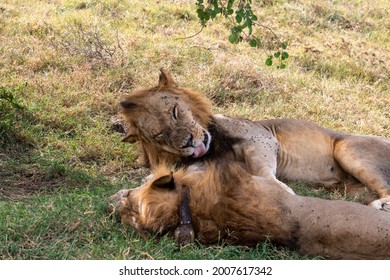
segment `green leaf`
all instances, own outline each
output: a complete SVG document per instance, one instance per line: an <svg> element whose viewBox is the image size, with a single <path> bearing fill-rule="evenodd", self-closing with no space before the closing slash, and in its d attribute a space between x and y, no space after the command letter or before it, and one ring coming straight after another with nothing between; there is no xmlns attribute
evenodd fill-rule
<svg viewBox="0 0 390 280"><path fill-rule="evenodd" d="M288 58L289 56L289 54L288 53L284 51L282 54L282 55L281 59L284 60Z"/></svg>
<svg viewBox="0 0 390 280"><path fill-rule="evenodd" d="M272 56L270 56L266 59L265 64L268 66L272 66L273 63Z"/></svg>
<svg viewBox="0 0 390 280"><path fill-rule="evenodd" d="M237 23L241 23L242 21L242 16L238 14L237 14L235 18L237 22Z"/></svg>
<svg viewBox="0 0 390 280"><path fill-rule="evenodd" d="M285 50L287 48L287 44L286 43L282 43L281 46L281 48Z"/></svg>
<svg viewBox="0 0 390 280"><path fill-rule="evenodd" d="M214 11L215 15L216 15L221 12L221 10L218 5L219 4L215 2L214 5Z"/></svg>
<svg viewBox="0 0 390 280"><path fill-rule="evenodd" d="M280 66L281 69L285 69L286 68L286 64L282 63Z"/></svg>
<svg viewBox="0 0 390 280"><path fill-rule="evenodd" d="M234 1L235 0L228 0L227 9L228 10L233 10L231 9Z"/></svg>
<svg viewBox="0 0 390 280"><path fill-rule="evenodd" d="M249 25L248 23L248 35L251 35L252 33L252 25L251 24Z"/></svg>
<svg viewBox="0 0 390 280"><path fill-rule="evenodd" d="M234 44L238 43L239 39L239 37L237 33L231 33L231 34L228 39L230 43Z"/></svg>
<svg viewBox="0 0 390 280"><path fill-rule="evenodd" d="M278 51L279 52L275 52L274 55L275 58L279 58L281 53Z"/></svg>
<svg viewBox="0 0 390 280"><path fill-rule="evenodd" d="M209 18L212 17L210 18L215 18L216 14L215 11L209 8L208 7L205 11L207 16L209 16Z"/></svg>
<svg viewBox="0 0 390 280"><path fill-rule="evenodd" d="M249 41L251 47L257 47L258 45L258 39L251 39L250 42Z"/></svg>
<svg viewBox="0 0 390 280"><path fill-rule="evenodd" d="M233 33L237 33L238 34L242 32L242 27L240 26L235 26L231 28L231 32Z"/></svg>

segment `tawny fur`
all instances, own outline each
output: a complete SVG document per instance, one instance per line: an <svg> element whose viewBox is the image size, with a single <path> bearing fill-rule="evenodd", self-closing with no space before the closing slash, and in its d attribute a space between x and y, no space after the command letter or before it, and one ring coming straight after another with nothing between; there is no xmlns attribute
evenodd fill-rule
<svg viewBox="0 0 390 280"><path fill-rule="evenodd" d="M130 128L124 141L139 143L146 159L153 168L162 163L170 164L199 161L205 158L217 158L230 153L235 160L246 164L251 174L273 180L286 190L292 192L282 181L300 181L329 188L344 187L349 192L362 193L366 186L381 198L371 203L374 208L386 210L390 210L390 140L384 137L343 134L321 127L309 122L287 119L256 121L226 117L221 115L212 115L210 101L204 96L189 89L179 88L169 73L162 69L158 86L149 89L139 90L123 98L121 103L124 116ZM210 148L204 156L193 158L195 147L202 147L202 142L207 142L207 135L211 136Z"/></svg>
<svg viewBox="0 0 390 280"><path fill-rule="evenodd" d="M183 187L188 187L190 195L190 208L195 234L200 242L206 244L215 244L220 242L253 246L268 239L272 242L296 250L302 255L317 256L333 259L390 259L390 216L386 213L356 203L343 201L333 201L295 195L286 192L273 180L252 176L236 162L226 161L218 163L205 164L205 170L179 170L173 173L165 168L160 168L151 180L140 187L128 190L123 190L111 197L111 211L121 218L122 223L131 225L140 232L165 233L174 231L179 221L178 207L182 199Z"/></svg>

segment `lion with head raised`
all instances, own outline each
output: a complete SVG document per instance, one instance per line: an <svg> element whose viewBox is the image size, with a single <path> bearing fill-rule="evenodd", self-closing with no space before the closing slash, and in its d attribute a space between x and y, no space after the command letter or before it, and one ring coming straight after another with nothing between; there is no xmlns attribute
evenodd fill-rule
<svg viewBox="0 0 390 280"><path fill-rule="evenodd" d="M275 244L287 247L307 256L321 256L332 259L390 259L390 217L387 213L370 208L357 203L337 200L327 200L290 194L284 190L273 180L251 175L246 170L246 166L227 158L220 162L212 161L173 171L161 165L151 179L138 188L120 191L111 197L109 211L121 219L122 223L132 226L145 237L147 233L158 234L173 234L177 227L192 223L195 237L201 243L208 245L220 243L253 246L268 239Z"/></svg>
<svg viewBox="0 0 390 280"><path fill-rule="evenodd" d="M327 188L344 187L347 191L368 188L380 197L369 204L377 209L390 210L390 140L384 137L365 135L354 135L341 133L322 127L310 122L287 119L253 121L212 114L210 101L204 95L189 89L179 87L167 71L161 70L159 82L157 86L151 88L138 90L124 97L120 103L128 128L127 135L123 141L140 143L145 158L151 166L155 167L162 163L169 164L189 164L210 159L218 159L225 156L236 161L244 163L251 174L271 180L289 192L293 191L281 181L299 181L314 185L320 185Z"/></svg>

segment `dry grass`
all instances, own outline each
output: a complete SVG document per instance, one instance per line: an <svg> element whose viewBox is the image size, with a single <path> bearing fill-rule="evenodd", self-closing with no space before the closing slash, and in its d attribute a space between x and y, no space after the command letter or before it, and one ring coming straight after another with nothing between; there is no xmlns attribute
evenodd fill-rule
<svg viewBox="0 0 390 280"><path fill-rule="evenodd" d="M227 22L218 18L198 35L188 39L182 39L198 32L200 28L192 1L176 0L143 1L111 0L94 1L82 0L27 1L5 0L0 2L0 86L12 90L27 84L21 92L14 91L17 102L25 107L17 114L10 137L0 148L0 212L9 207L18 215L27 215L24 207L39 207L42 197L53 202L67 196L74 209L80 207L76 198L80 189L90 188L94 202L102 206L106 196L127 185L147 172L139 167L135 160L138 153L135 147L120 143L121 136L110 131L110 119L117 114L117 104L121 95L138 87L151 86L157 84L158 68L165 67L171 71L180 85L193 88L203 92L213 100L215 112L254 119L277 118L295 118L309 120L340 131L366 134L375 134L390 137L390 19L387 15L390 5L387 0L363 1L257 1L254 5L259 21L270 27L288 42L289 59L287 68L283 70L265 66L266 54L260 49L253 49L245 42L235 45L228 43ZM37 252L31 249L27 255L10 249L24 244L15 232L17 227L0 222L0 236L8 236L8 245L1 245L0 258L104 258L104 253L91 250L52 255L52 251ZM157 254L156 258L212 258L205 248L187 255ZM124 238L118 249L112 242L107 258L121 258L115 251L126 251L125 238L129 237L116 229L116 234ZM262 37L264 43L272 40L265 29L257 29L256 34ZM152 255L160 249L153 247L131 248L131 252L146 250ZM100 223L92 223L106 238L110 227L102 229ZM227 258L237 256L233 248L221 254ZM247 253L244 248L240 253L252 259L258 251ZM97 219L104 219L104 211L94 209ZM56 228L48 228L49 234L56 235ZM37 230L31 230L29 238L33 240ZM83 220L85 211L74 213ZM140 254L134 253L122 257L132 258ZM31 203L24 200L25 196L34 198ZM81 196L88 200L86 192L81 190ZM275 258L285 258L273 252ZM60 242L68 242L67 235ZM74 221L65 219L70 226Z"/></svg>

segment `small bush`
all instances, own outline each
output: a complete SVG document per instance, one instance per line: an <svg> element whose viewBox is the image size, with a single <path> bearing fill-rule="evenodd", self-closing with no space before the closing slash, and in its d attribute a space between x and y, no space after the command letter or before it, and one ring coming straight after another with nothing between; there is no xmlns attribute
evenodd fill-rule
<svg viewBox="0 0 390 280"><path fill-rule="evenodd" d="M18 102L14 96L21 92L23 87L20 87L15 90L0 86L0 147L4 142L4 141L10 138L10 133L15 125L16 119L16 111L21 109L22 107Z"/></svg>
<svg viewBox="0 0 390 280"><path fill-rule="evenodd" d="M95 66L101 65L105 66L122 65L124 58L124 52L122 48L118 34L115 35L108 31L104 32L99 26L89 26L76 21L70 23L61 32L61 34L57 35L52 39L51 44L59 50L64 50L71 56L79 55L84 58Z"/></svg>

